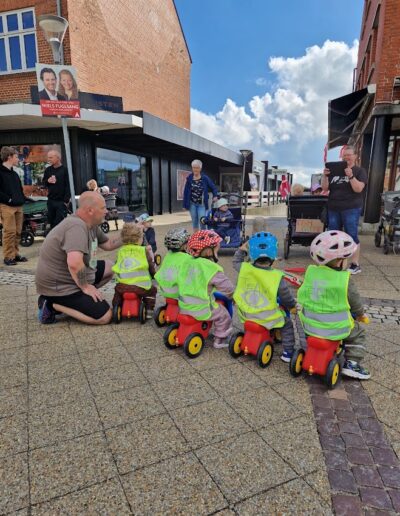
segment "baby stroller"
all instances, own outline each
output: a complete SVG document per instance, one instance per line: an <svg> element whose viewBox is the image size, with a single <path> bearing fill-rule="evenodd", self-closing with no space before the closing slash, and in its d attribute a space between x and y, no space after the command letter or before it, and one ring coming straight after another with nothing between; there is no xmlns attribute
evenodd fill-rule
<svg viewBox="0 0 400 516"><path fill-rule="evenodd" d="M383 206L383 212L381 217L379 226L375 234L375 246L380 248L382 241L382 234L383 236L383 250L384 254L388 254L392 249L395 254L400 248L400 191L396 191L392 192L385 192L382 194Z"/></svg>
<svg viewBox="0 0 400 516"><path fill-rule="evenodd" d="M47 201L39 200L35 201L33 200L24 204L23 209L24 213L23 226L21 234L20 245L23 247L30 247L34 242L34 238L40 236L46 236L47 232ZM2 226L0 223L0 245L2 245Z"/></svg>
<svg viewBox="0 0 400 516"><path fill-rule="evenodd" d="M246 241L245 229L246 223L246 214L247 198L243 208L240 206L241 196L236 194L230 194L228 202L231 206L229 209L234 218L226 222L214 221L213 216L217 208L213 208L207 213L206 217L201 217L200 222L206 226L206 229L213 230L219 232L218 229L222 229L222 234L226 234L226 236L230 238L223 239L220 245L220 249L236 249Z"/></svg>
<svg viewBox="0 0 400 516"><path fill-rule="evenodd" d="M327 197L325 196L302 195L300 196L290 196L287 201L288 207L288 212L287 217L288 223L288 227L284 242L284 258L287 259L290 252L290 245L297 244L304 246L309 246L314 238L326 229Z"/></svg>
<svg viewBox="0 0 400 516"><path fill-rule="evenodd" d="M101 224L101 228L104 233L109 233L110 229L109 221L115 221L116 230L118 230L118 220L119 216L118 211L116 207L116 199L117 195L114 193L110 193L109 187L105 186L101 188L101 193L105 200L107 211L105 217L105 221Z"/></svg>

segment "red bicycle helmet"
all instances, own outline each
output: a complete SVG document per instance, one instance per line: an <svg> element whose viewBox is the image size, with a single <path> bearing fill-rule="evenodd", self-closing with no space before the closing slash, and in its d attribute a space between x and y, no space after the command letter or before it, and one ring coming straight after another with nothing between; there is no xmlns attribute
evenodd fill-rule
<svg viewBox="0 0 400 516"><path fill-rule="evenodd" d="M187 245L189 253L196 257L199 256L202 251L207 248L215 249L222 240L222 239L215 231L209 230L201 230L194 233L190 238Z"/></svg>

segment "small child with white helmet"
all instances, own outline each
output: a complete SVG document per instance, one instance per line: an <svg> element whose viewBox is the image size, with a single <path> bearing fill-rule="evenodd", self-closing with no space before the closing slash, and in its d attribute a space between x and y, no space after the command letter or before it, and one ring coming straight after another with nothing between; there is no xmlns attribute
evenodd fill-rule
<svg viewBox="0 0 400 516"><path fill-rule="evenodd" d="M230 223L234 218L233 214L229 209L228 201L224 198L219 198L214 204L215 211L212 216L212 220L209 221L209 225L213 226L214 231L227 243L229 243L231 239L231 235L229 235Z"/></svg>
<svg viewBox="0 0 400 516"><path fill-rule="evenodd" d="M349 377L365 380L370 378L370 372L359 364L365 355L365 330L358 324L367 320L360 296L347 269L347 261L356 251L357 245L350 235L338 230L324 231L311 242L310 256L317 265L310 265L307 269L304 282L298 292L298 303L303 307L299 315L306 334L331 340L343 340L345 363L341 373Z"/></svg>
<svg viewBox="0 0 400 516"><path fill-rule="evenodd" d="M233 260L233 266L239 274L234 296L238 312L239 318L242 322L252 321L263 326L269 330L279 328L281 332L283 351L280 358L285 362L289 363L293 353L295 340L293 324L290 318L283 309L291 310L295 309L296 303L283 277L284 272L271 268L278 255L278 240L273 234L266 232L257 232L251 238L236 251ZM248 253L250 262L245 261Z"/></svg>

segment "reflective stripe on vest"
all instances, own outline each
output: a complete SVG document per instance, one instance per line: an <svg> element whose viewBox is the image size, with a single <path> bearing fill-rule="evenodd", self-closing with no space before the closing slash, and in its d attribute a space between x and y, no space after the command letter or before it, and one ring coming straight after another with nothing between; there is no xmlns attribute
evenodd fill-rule
<svg viewBox="0 0 400 516"><path fill-rule="evenodd" d="M275 269L262 269L254 266L249 263L242 263L238 278L238 282L233 296L237 306L239 318L242 322L249 321L255 322L269 329L280 327L284 326L284 315L277 303L277 296L280 283L283 276L283 272Z"/></svg>
<svg viewBox="0 0 400 516"><path fill-rule="evenodd" d="M350 307L348 301L348 283L350 275L347 271L337 271L325 266L310 265L306 272L304 282L298 292L298 303L303 306L299 316L306 334L326 338L329 340L343 340L349 335L354 325L354 322L350 312Z"/></svg>
<svg viewBox="0 0 400 516"><path fill-rule="evenodd" d="M179 291L177 282L180 271L186 261L193 260L192 256L184 252L175 252L169 251L165 256L159 269L155 275L155 278L159 286L159 293L165 297L177 299Z"/></svg>
<svg viewBox="0 0 400 516"><path fill-rule="evenodd" d="M124 284L138 286L147 290L151 288L151 280L145 247L142 246L129 244L123 246L119 249L116 262L112 268L113 272L115 272L117 281Z"/></svg>

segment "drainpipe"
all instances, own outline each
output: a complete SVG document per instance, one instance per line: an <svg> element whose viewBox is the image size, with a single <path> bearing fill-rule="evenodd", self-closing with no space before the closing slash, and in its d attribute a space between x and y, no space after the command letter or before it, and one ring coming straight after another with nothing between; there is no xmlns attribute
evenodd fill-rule
<svg viewBox="0 0 400 516"><path fill-rule="evenodd" d="M57 16L62 17L62 11L61 4L61 0L56 0ZM64 58L63 45L61 45L60 50L60 63L63 64L64 64Z"/></svg>

